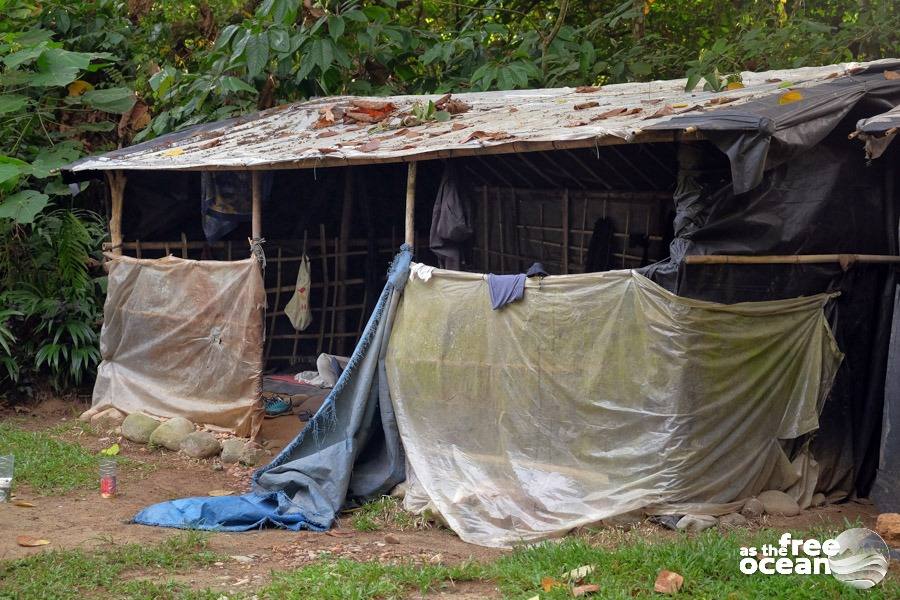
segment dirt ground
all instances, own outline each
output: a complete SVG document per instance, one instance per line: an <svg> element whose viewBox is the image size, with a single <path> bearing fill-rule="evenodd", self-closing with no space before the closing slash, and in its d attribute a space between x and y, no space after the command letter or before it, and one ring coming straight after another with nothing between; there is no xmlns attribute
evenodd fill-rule
<svg viewBox="0 0 900 600"><path fill-rule="evenodd" d="M248 490L252 468L235 467L217 470L214 460L194 460L177 453L153 451L122 439L120 455L153 465L152 469L127 470L119 476L119 497L103 500L95 490L74 491L60 496L37 496L24 486L17 487L14 497L36 504L31 508L0 503L0 531L10 533L0 537L0 560L19 558L51 548L98 548L108 544L141 543L154 544L179 533L175 530L129 524L129 520L141 509L153 503L225 489L240 493ZM368 560L455 564L468 560L488 561L501 555L503 551L466 544L448 530L433 528L427 530L359 532L352 528L348 518L329 533L293 532L270 530L242 533L217 533L209 535L211 550L231 558L174 578L196 588L251 589L267 583L271 571L289 570L320 559L321 553L363 561ZM878 513L871 505L852 502L806 511L794 518L766 518L761 525L778 528L802 529L826 523L840 525L858 519L871 528ZM44 429L75 419L71 403L45 406L30 413L19 413L22 428ZM497 596L492 586L482 583L460 583L455 589L433 594L429 597L481 598ZM300 424L294 419L275 419L266 427L273 434L269 447L276 453L293 435L292 429ZM62 437L98 451L116 441L82 434L76 428ZM15 544L17 534L49 539L52 544L42 548L23 548ZM675 534L647 524L648 534L662 538ZM155 573L144 573L139 577L154 577Z"/></svg>

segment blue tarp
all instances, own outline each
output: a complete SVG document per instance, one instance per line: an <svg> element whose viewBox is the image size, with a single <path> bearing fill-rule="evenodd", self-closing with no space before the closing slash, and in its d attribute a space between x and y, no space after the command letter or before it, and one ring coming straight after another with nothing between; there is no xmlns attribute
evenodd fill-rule
<svg viewBox="0 0 900 600"><path fill-rule="evenodd" d="M295 530L328 530L340 510L384 494L405 479L404 457L385 375L384 356L398 299L407 280L412 255L409 247L404 245L392 264L386 285L344 372L318 412L299 435L269 464L253 475L253 492L237 497L194 497L165 502L148 507L135 516L134 523L177 528L223 531L243 531L271 526Z"/></svg>

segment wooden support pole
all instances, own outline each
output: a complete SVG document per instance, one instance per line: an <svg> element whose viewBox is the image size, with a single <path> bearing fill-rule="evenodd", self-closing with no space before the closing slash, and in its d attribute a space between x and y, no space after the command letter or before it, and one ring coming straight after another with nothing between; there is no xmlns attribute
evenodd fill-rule
<svg viewBox="0 0 900 600"><path fill-rule="evenodd" d="M562 243L561 256L562 274L569 274L569 232L570 228L569 215L569 190L565 189L563 193L562 206Z"/></svg>
<svg viewBox="0 0 900 600"><path fill-rule="evenodd" d="M111 206L111 210L109 226L110 232L110 244L112 253L116 255L122 255L122 227L121 229L124 195L124 191L127 181L124 171L117 170L106 172L108 186L110 191Z"/></svg>
<svg viewBox="0 0 900 600"><path fill-rule="evenodd" d="M888 255L848 254L814 254L812 255L761 255L757 256L745 255L693 255L684 257L684 263L689 264L799 264L838 263L845 267L855 263L871 263L894 264L900 263L900 256Z"/></svg>
<svg viewBox="0 0 900 600"><path fill-rule="evenodd" d="M252 210L251 223L251 235L253 240L258 240L262 238L262 198L261 173L258 171L253 171L251 175Z"/></svg>
<svg viewBox="0 0 900 600"><path fill-rule="evenodd" d="M415 238L415 193L417 169L417 162L409 162L407 169L406 200L405 225L405 243L414 248Z"/></svg>

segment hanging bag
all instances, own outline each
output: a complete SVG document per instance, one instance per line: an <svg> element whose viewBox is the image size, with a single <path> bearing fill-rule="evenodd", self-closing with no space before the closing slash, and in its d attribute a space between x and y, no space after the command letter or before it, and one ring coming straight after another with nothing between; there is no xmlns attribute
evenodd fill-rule
<svg viewBox="0 0 900 600"><path fill-rule="evenodd" d="M285 307L285 313L296 331L302 331L306 329L312 321L312 315L309 301L310 287L310 273L309 260L306 254L304 253L301 260L294 294Z"/></svg>

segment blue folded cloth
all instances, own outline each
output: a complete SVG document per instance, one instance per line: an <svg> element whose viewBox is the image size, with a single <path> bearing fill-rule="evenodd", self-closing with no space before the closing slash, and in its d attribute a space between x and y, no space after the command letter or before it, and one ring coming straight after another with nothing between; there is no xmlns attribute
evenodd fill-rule
<svg viewBox="0 0 900 600"><path fill-rule="evenodd" d="M503 275L488 274L488 285L492 307L492 309L496 310L512 302L520 300L523 296L526 277L525 274Z"/></svg>
<svg viewBox="0 0 900 600"><path fill-rule="evenodd" d="M331 524L329 518L317 519L318 515L304 515L300 510L285 494L278 492L265 492L260 494L252 493L239 496L205 497L194 497L159 503L144 509L134 517L133 522L145 525L214 531L245 531L273 527L297 531L305 529L315 531L326 531Z"/></svg>

